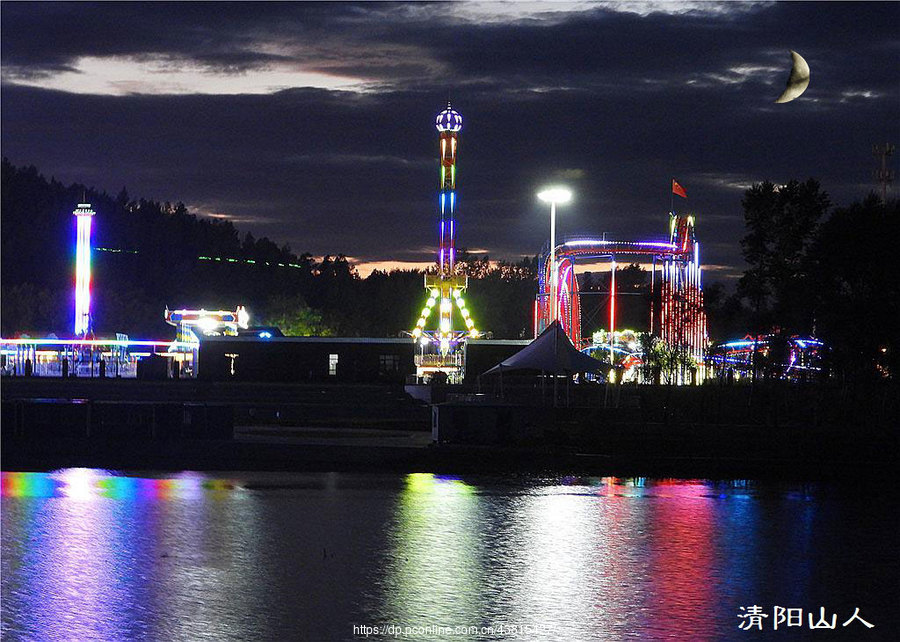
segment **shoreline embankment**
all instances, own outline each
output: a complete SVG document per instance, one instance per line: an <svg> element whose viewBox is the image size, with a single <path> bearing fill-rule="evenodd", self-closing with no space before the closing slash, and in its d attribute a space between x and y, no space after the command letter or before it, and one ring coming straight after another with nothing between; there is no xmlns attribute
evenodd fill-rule
<svg viewBox="0 0 900 642"><path fill-rule="evenodd" d="M125 380L16 378L3 380L0 464L4 470L46 470L76 466L125 470L385 471L459 473L498 472L585 474L662 477L833 479L852 474L879 476L893 473L898 462L898 386L886 382L867 385L762 383L752 386L574 386L556 400L531 385L508 384L501 396L481 394L471 387L435 390L442 403L428 404L412 399L400 386L331 384L213 383L188 380L154 382Z"/></svg>

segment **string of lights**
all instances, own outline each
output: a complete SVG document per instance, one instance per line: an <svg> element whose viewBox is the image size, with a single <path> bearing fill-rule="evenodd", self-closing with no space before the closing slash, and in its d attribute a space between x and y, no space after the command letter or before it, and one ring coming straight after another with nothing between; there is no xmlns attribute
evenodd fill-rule
<svg viewBox="0 0 900 642"><path fill-rule="evenodd" d="M246 259L230 257L216 257L201 255L196 258L202 261L206 261L226 263L239 263L251 265L255 264L269 266L298 269L309 269L308 265L292 263L262 261L258 261L253 259ZM99 247L94 247L93 250L103 252L111 253L134 254L139 254L139 251L135 250Z"/></svg>

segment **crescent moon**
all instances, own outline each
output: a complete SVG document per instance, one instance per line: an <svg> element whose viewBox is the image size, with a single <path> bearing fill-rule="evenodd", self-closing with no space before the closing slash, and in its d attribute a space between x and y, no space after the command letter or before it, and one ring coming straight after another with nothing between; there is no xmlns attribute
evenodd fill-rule
<svg viewBox="0 0 900 642"><path fill-rule="evenodd" d="M786 88L779 98L774 103L784 103L792 101L801 95L808 87L810 80L810 69L808 64L803 57L791 49L790 53L792 58L792 67Z"/></svg>

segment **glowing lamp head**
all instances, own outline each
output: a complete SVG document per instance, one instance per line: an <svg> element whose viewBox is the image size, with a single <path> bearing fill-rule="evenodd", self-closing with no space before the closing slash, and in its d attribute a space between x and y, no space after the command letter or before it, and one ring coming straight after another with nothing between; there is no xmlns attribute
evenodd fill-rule
<svg viewBox="0 0 900 642"><path fill-rule="evenodd" d="M249 327L250 316L246 309L242 306L238 306L237 311L237 323L239 327L246 329Z"/></svg>
<svg viewBox="0 0 900 642"><path fill-rule="evenodd" d="M444 131L456 132L460 131L462 126L462 117L458 112L451 108L449 101L447 108L437 115L435 123L436 127L439 132L446 132Z"/></svg>
<svg viewBox="0 0 900 642"><path fill-rule="evenodd" d="M572 197L572 192L567 188L560 186L556 186L545 189L537 194L538 198L545 202L561 204L569 202Z"/></svg>
<svg viewBox="0 0 900 642"><path fill-rule="evenodd" d="M215 318L208 316L204 316L197 321L197 325L205 335L216 330L219 326L219 322Z"/></svg>

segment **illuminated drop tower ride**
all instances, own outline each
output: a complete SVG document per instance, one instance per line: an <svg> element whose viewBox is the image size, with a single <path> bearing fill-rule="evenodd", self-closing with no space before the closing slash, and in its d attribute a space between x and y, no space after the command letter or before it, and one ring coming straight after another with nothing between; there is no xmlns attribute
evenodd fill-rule
<svg viewBox="0 0 900 642"><path fill-rule="evenodd" d="M92 220L95 213L89 203L79 203L73 214L76 218L77 231L76 236L76 264L75 297L74 333L75 337L85 337L91 330L91 315L90 311L91 299L91 236Z"/></svg>
<svg viewBox="0 0 900 642"><path fill-rule="evenodd" d="M419 344L415 360L418 377L431 378L437 373L445 373L449 382L456 383L463 379L465 367L465 340L479 335L466 307L462 294L467 288L468 280L466 275L457 273L455 260L456 162L459 132L462 127L462 116L447 103L448 107L437 115L435 125L439 135L440 161L440 241L436 273L425 275L424 284L428 297L415 328L411 332L413 339ZM426 323L436 305L439 310L437 330L426 330ZM453 307L458 309L465 329L454 330Z"/></svg>

